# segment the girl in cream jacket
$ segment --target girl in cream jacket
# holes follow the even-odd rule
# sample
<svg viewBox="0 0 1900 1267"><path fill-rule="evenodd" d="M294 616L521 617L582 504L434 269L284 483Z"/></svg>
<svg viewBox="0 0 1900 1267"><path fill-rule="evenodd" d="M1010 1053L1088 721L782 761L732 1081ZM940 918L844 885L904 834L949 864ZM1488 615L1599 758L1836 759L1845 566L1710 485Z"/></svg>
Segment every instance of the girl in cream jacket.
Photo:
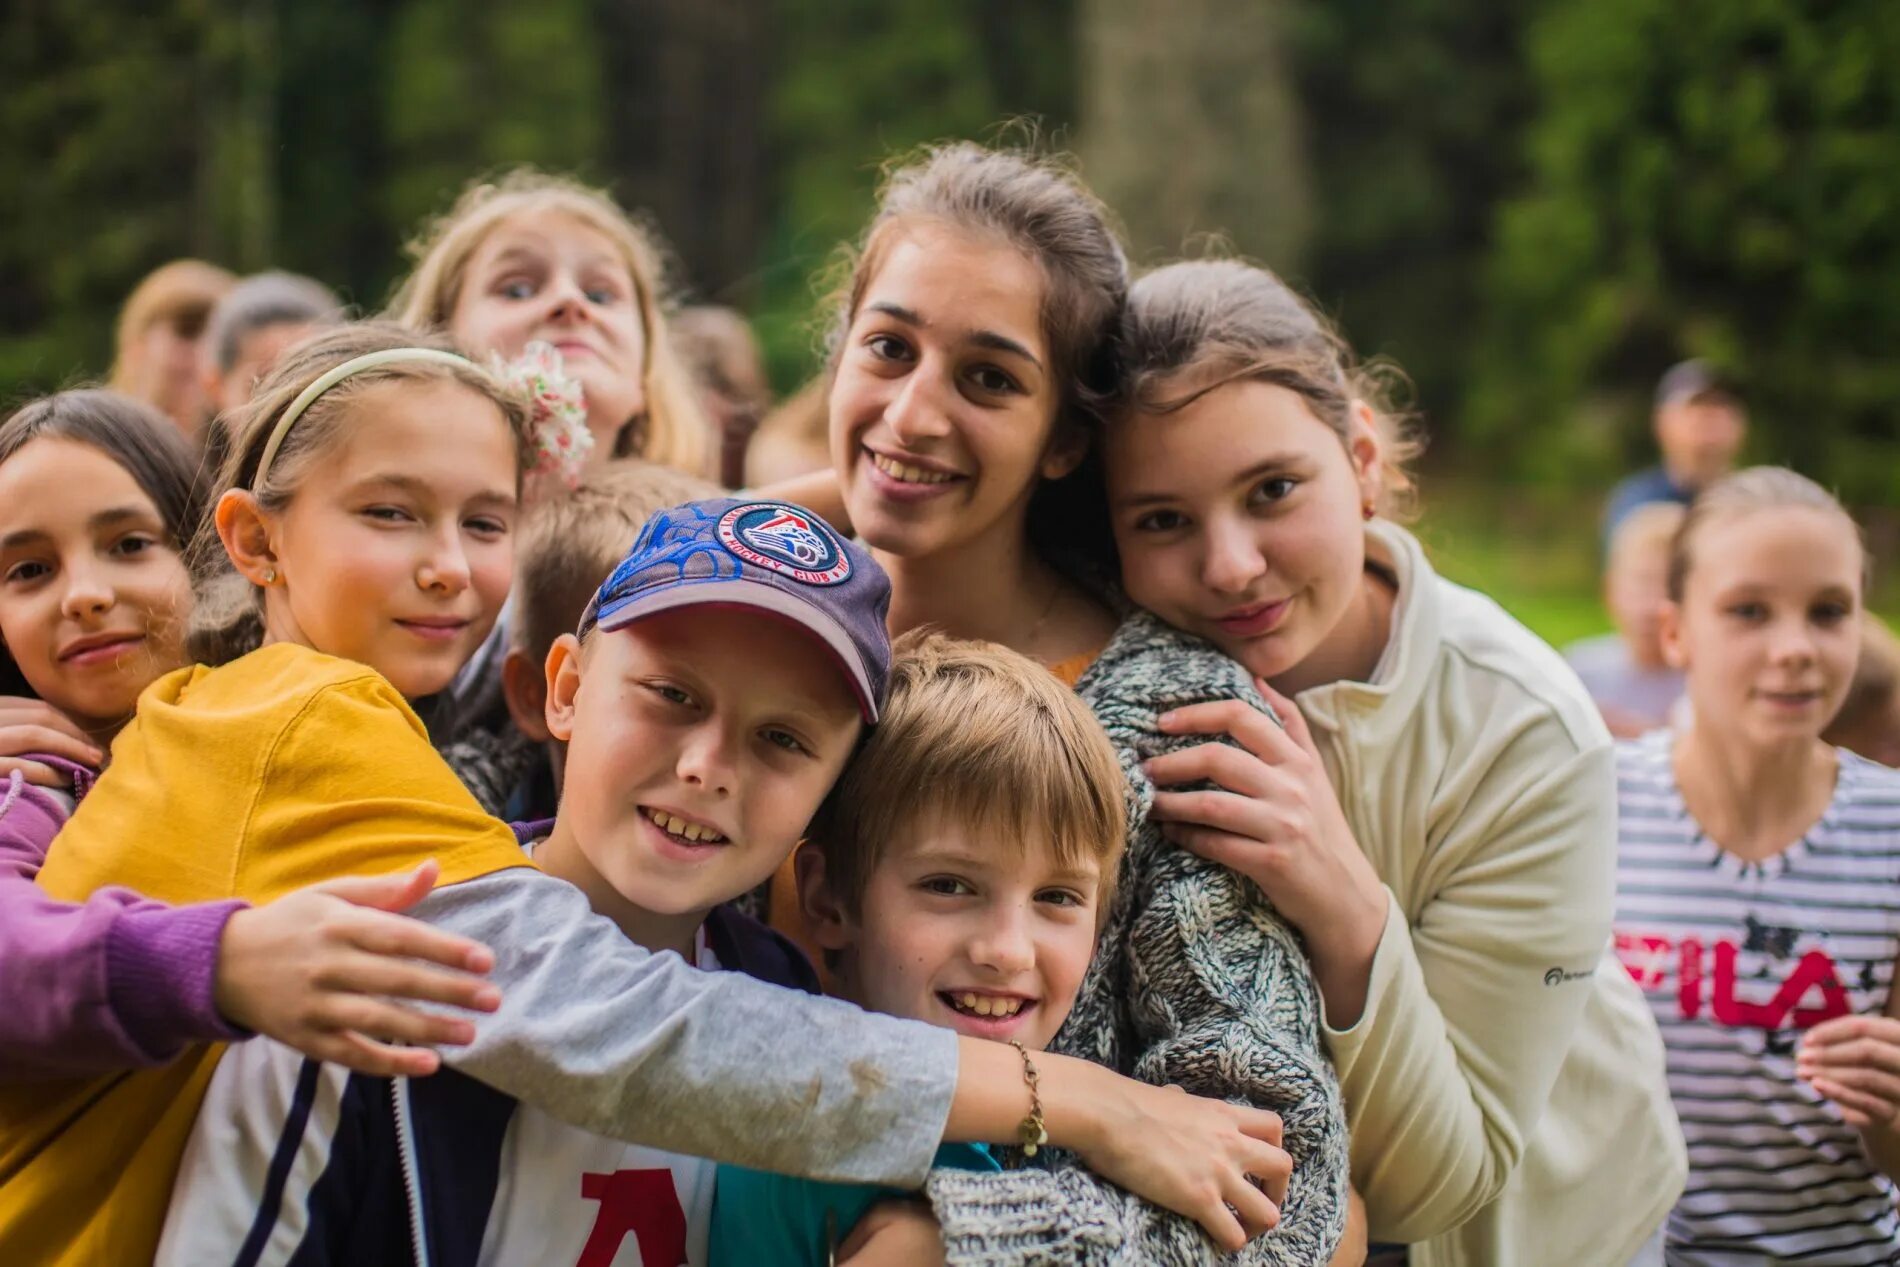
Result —
<svg viewBox="0 0 1900 1267"><path fill-rule="evenodd" d="M1608 952L1614 899L1615 793L1611 737L1562 659L1485 597L1436 577L1413 537L1378 516L1406 486L1397 438L1335 336L1272 274L1230 261L1201 261L1162 268L1134 285L1122 328L1124 382L1104 448L1109 514L1127 596L1177 627L1210 640L1253 674L1287 728L1229 701L1181 709L1160 721L1169 732L1227 737L1149 761L1157 793L1154 811L1176 843L1253 879L1304 938L1321 991L1324 1032L1346 1096L1355 1187L1365 1196L1372 1242L1408 1244L1413 1267L1661 1263L1660 1225L1684 1185L1685 1153L1664 1080L1660 1039L1637 990Z"/></svg>

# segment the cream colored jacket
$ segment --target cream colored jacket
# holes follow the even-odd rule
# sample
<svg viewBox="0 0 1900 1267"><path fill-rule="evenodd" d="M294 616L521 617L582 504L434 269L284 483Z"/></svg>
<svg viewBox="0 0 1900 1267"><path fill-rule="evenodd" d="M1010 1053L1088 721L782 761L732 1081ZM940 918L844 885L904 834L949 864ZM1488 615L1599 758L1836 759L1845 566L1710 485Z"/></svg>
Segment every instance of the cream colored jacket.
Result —
<svg viewBox="0 0 1900 1267"><path fill-rule="evenodd" d="M1399 587L1391 641L1370 683L1338 682L1297 696L1356 837L1390 892L1387 924L1375 955L1366 1010L1350 1030L1325 1029L1347 1104L1354 1182L1366 1199L1372 1241L1411 1242L1413 1267L1622 1267L1660 1225L1685 1185L1686 1153L1666 1085L1660 1037L1642 997L1609 948L1615 881L1616 793L1611 739L1576 678L1558 655L1485 597L1437 577L1409 533L1380 521L1367 526L1368 561L1390 570Z"/></svg>

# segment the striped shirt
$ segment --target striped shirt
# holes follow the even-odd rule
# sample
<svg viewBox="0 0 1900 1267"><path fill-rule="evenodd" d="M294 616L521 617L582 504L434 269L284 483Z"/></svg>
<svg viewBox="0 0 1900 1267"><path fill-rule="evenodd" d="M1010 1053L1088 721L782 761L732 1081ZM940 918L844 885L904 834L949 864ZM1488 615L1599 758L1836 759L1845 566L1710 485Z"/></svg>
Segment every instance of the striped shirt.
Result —
<svg viewBox="0 0 1900 1267"><path fill-rule="evenodd" d="M1836 795L1819 820L1786 851L1760 862L1745 862L1710 841L1686 809L1673 775L1668 731L1619 746L1619 855L1616 947L1623 964L1646 993L1664 1038L1670 1088L1688 1146L1691 1171L1685 1193L1666 1225L1670 1264L1884 1264L1900 1262L1900 1226L1893 1183L1875 1170L1837 1108L1795 1077L1795 1054L1802 1031L1833 1017L1885 1009L1900 941L1900 774L1841 750Z"/></svg>

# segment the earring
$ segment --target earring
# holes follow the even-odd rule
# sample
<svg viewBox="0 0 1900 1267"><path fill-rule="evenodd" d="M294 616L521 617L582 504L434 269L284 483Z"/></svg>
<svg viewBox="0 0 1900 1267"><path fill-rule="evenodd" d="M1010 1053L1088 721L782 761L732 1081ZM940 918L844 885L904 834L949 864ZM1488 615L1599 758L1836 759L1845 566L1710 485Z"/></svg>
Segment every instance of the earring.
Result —
<svg viewBox="0 0 1900 1267"><path fill-rule="evenodd" d="M1371 501L1367 501L1362 504L1362 515L1364 520L1369 521L1376 517L1377 511L1376 507Z"/></svg>
<svg viewBox="0 0 1900 1267"><path fill-rule="evenodd" d="M266 586L274 585L277 579L277 570L273 567L268 567L264 570L263 577L263 584Z"/></svg>

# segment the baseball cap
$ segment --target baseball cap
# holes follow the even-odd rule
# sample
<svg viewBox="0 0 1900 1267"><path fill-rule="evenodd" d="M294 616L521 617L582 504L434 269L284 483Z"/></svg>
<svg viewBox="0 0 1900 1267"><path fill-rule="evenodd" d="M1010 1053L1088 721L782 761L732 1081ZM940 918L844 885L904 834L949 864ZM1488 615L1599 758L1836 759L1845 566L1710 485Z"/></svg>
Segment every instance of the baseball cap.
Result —
<svg viewBox="0 0 1900 1267"><path fill-rule="evenodd" d="M1655 396L1656 406L1661 406L1714 393L1733 396L1734 389L1724 376L1709 362L1697 358L1678 363L1665 372L1659 381Z"/></svg>
<svg viewBox="0 0 1900 1267"><path fill-rule="evenodd" d="M593 629L611 632L656 613L702 604L748 607L797 625L817 638L834 658L855 691L865 722L875 724L886 693L892 659L886 621L891 592L888 576L866 549L837 535L815 512L783 501L723 497L687 503L653 515L626 556L597 591L582 615L578 633L584 640Z"/></svg>

